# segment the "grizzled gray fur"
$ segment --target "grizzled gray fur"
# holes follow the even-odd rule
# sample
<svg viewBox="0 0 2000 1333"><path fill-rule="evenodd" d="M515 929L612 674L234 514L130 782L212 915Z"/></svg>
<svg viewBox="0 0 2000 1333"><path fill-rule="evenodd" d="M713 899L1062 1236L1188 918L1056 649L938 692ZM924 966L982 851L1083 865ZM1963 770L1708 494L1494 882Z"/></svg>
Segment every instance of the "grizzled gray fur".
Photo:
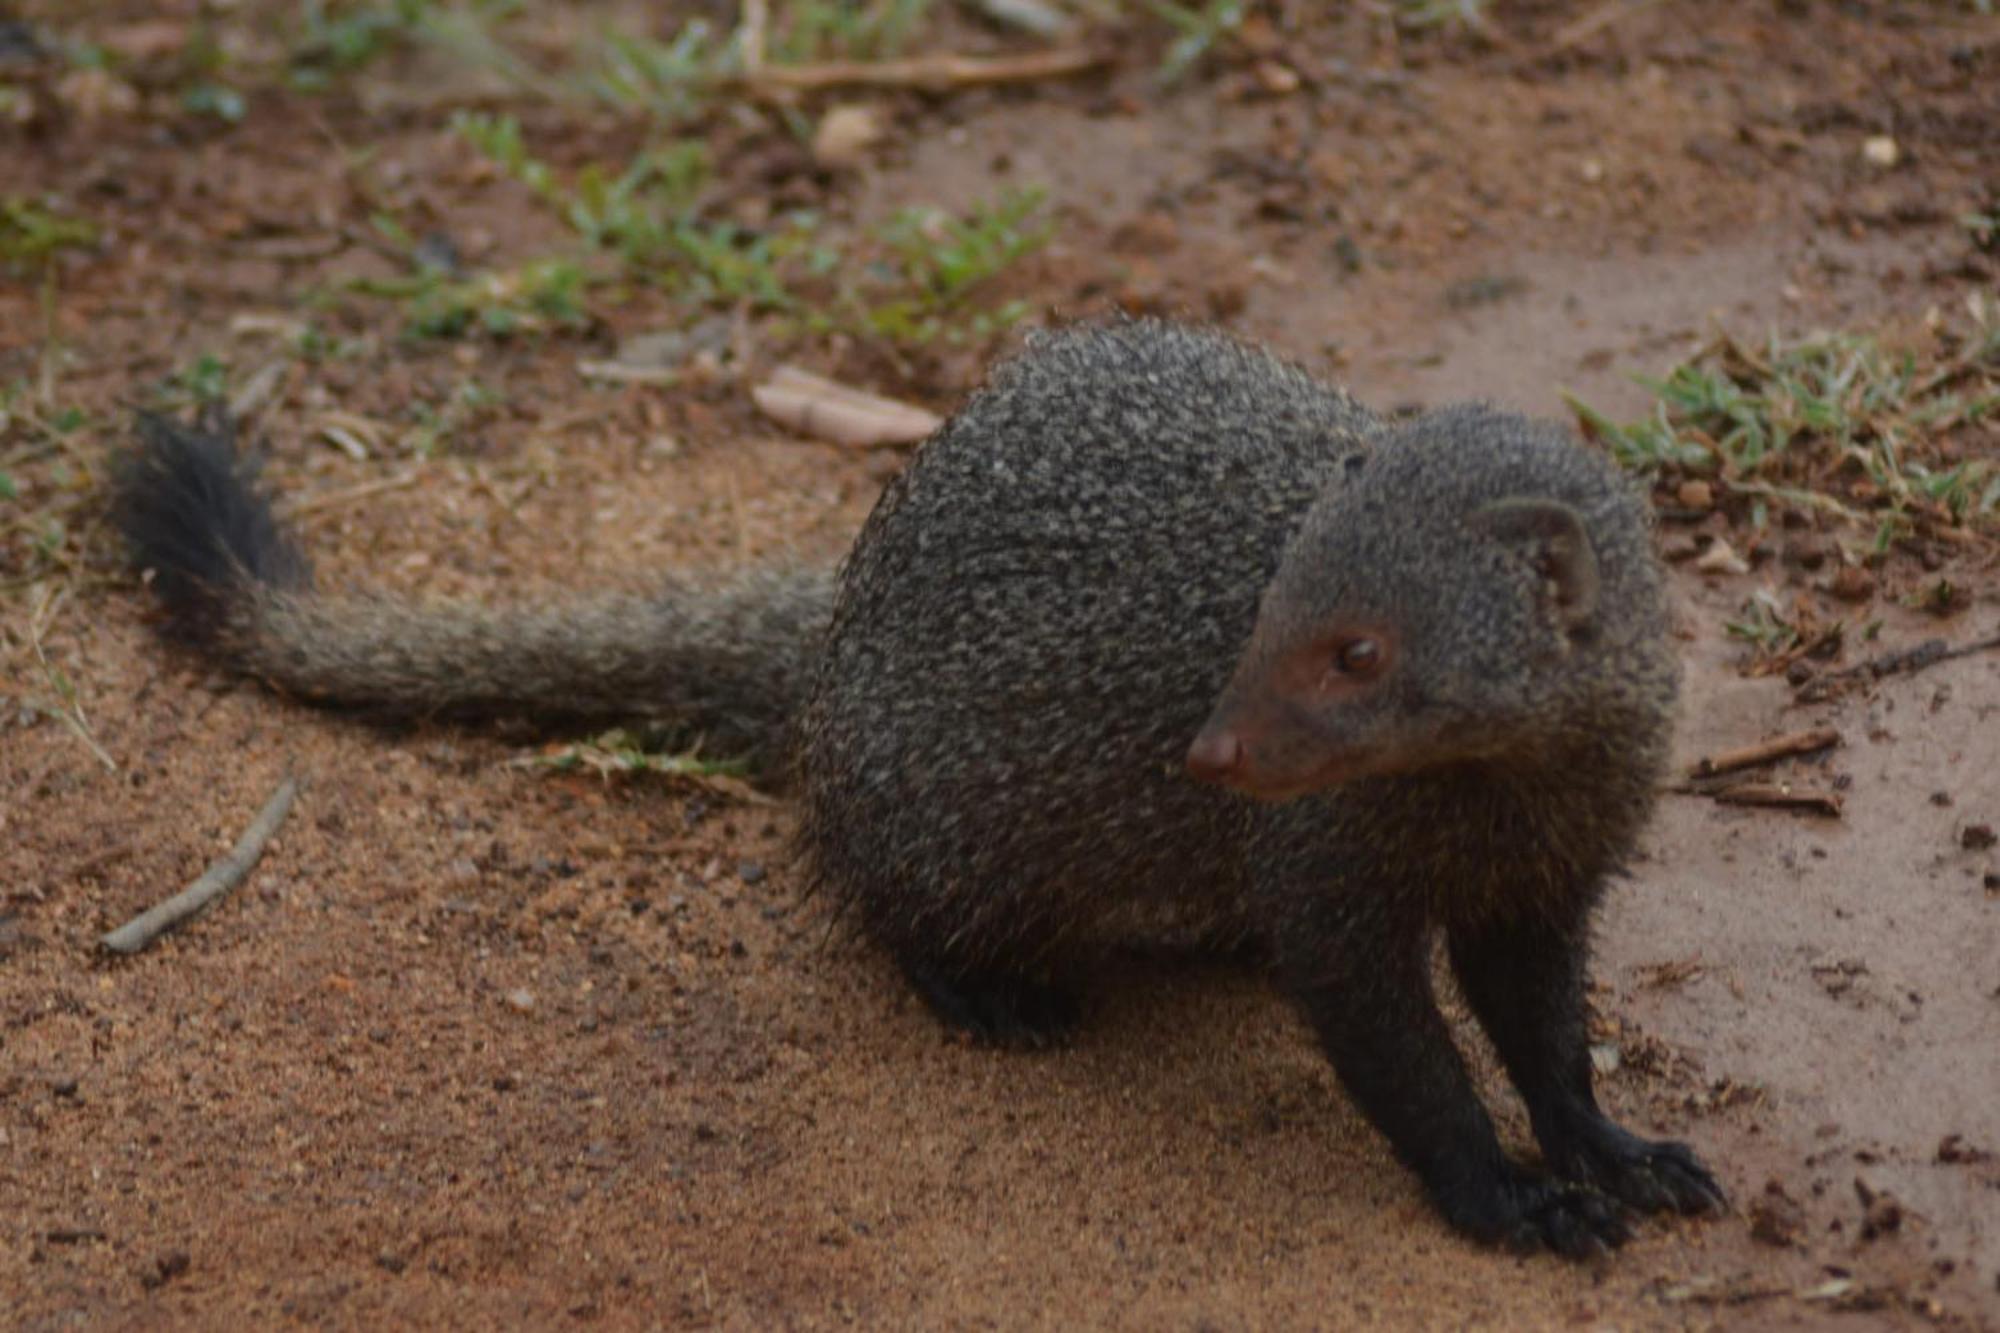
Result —
<svg viewBox="0 0 2000 1333"><path fill-rule="evenodd" d="M1646 819L1665 754L1677 679L1644 503L1609 464L1555 427L1476 407L1389 420L1268 355L1216 334L1155 322L1125 322L1040 336L941 428L883 495L840 572L770 572L531 611L428 606L321 596L225 437L153 421L119 473L117 518L185 638L297 695L400 713L666 714L722 743L786 761L803 797L799 844L810 873L948 1024L1001 1043L1042 1044L1071 1022L1105 952L1146 922L1266 960L1356 1099L1451 1223L1474 1237L1586 1256L1624 1240L1627 1210L1712 1210L1722 1193L1687 1147L1634 1137L1602 1115L1592 1088L1583 1007L1592 911ZM1461 987L1526 1102L1545 1162L1533 1169L1504 1154L1431 994L1431 943L1441 935Z"/></svg>

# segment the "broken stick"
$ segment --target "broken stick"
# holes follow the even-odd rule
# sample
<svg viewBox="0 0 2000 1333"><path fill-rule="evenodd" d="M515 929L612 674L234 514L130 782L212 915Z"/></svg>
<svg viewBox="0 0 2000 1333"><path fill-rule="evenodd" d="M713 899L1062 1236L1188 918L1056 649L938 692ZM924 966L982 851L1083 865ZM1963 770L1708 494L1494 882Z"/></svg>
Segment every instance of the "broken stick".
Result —
<svg viewBox="0 0 2000 1333"><path fill-rule="evenodd" d="M1910 648L1892 651L1850 667L1816 676L1800 684L1795 692L1795 701L1807 703L1823 701L1836 695L1843 685L1876 680L1892 675L1913 673L1941 662L2000 647L2000 634L1953 646L1938 638L1925 640Z"/></svg>
<svg viewBox="0 0 2000 1333"><path fill-rule="evenodd" d="M1840 743L1842 735L1834 728L1817 728L1812 730L1773 737L1757 743L1697 759L1689 772L1689 778L1701 778L1768 763L1784 757L1812 753Z"/></svg>
<svg viewBox="0 0 2000 1333"><path fill-rule="evenodd" d="M1761 784L1745 783L1712 792L1713 799L1720 803L1738 804L1797 809L1837 817L1843 812L1841 798L1833 792L1784 784Z"/></svg>
<svg viewBox="0 0 2000 1333"><path fill-rule="evenodd" d="M121 955L135 953L205 908L211 901L239 885L256 865L268 843L290 811L298 791L297 778L287 774L228 854L215 862L184 890L102 937L102 946Z"/></svg>

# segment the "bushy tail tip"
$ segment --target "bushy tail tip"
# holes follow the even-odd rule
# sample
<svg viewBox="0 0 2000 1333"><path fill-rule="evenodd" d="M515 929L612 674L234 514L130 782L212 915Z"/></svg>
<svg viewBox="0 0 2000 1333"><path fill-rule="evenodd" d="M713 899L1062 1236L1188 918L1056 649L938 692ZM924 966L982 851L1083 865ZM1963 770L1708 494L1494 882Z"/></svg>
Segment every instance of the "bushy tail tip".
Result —
<svg viewBox="0 0 2000 1333"><path fill-rule="evenodd" d="M136 568L151 572L153 586L167 612L171 632L197 642L212 642L225 630L233 613L258 586L297 590L311 582L308 562L281 527L267 499L255 486L256 465L236 452L233 428L221 418L187 425L157 414L141 413L136 420L136 443L113 460L111 514Z"/></svg>

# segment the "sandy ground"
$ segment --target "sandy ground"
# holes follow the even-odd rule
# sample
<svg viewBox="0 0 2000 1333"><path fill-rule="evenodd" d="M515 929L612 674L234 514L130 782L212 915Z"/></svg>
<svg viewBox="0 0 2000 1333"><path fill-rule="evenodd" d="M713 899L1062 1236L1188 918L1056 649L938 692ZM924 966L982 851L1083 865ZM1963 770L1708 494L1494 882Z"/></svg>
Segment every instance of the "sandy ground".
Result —
<svg viewBox="0 0 2000 1333"><path fill-rule="evenodd" d="M42 635L115 771L31 704L50 692L20 633L38 590L10 585L0 730L0 1326L32 1328L249 1325L1305 1328L2000 1327L2000 859L1976 830L2000 824L2000 652L1965 657L1809 707L1780 678L1747 679L1725 627L1752 588L1802 579L1776 559L1743 576L1675 573L1688 676L1683 758L1816 724L1839 730L1839 747L1781 771L1842 794L1838 819L1665 796L1639 865L1603 914L1595 996L1605 1101L1633 1127L1692 1141L1734 1195L1730 1218L1648 1223L1620 1254L1589 1266L1479 1251L1446 1231L1346 1098L1295 1017L1255 977L1136 964L1107 973L1074 1042L1031 1057L951 1041L874 955L833 933L785 858L790 809L685 781L554 775L513 762L534 748L509 730L378 730L288 705L161 648L141 593L96 541ZM1564 389L1624 412L1644 404L1628 375L1665 366L1717 320L1745 332L1914 316L1994 283L1955 219L1995 183L2000 29L1942 6L1741 6L1658 3L1557 57L1445 44L1384 48L1379 25L1304 25L1309 95L1259 99L1247 60L1170 97L1129 84L888 103L898 140L860 179L822 184L856 220L918 198L954 204L1009 180L1047 184L1063 225L1021 281L1040 308L1076 314L1112 300L1225 320L1391 405L1480 397L1557 415ZM798 553L833 560L899 460L792 440L750 414L738 383L592 390L574 362L672 313L639 301L585 340L403 348L291 370L261 421L280 490L312 498L397 477L363 502L312 507L300 523L327 581L491 595ZM1 177L87 205L113 235L62 275L68 385L104 414L199 349L253 367L268 351L230 318L288 308L324 268L367 258L277 259L254 243L276 223L316 236L356 209L307 110L280 98L235 132L187 140L131 122L0 136ZM390 67L381 94L321 108L339 135L405 167L441 218L518 257L548 233L506 187L441 168L440 114L398 101L424 71ZM308 777L300 805L244 890L138 959L107 961L93 941L220 854L288 766ZM310 436L305 416L333 404L386 416L471 369L509 391L505 410L440 459L349 458ZM976 373L984 348L895 364L833 343L804 359L946 407ZM1972 605L1943 622L1878 599L1879 650L1996 631L1993 565L1972 552L1950 567ZM0 381L35 366L36 293L0 286ZM1582 7L1525 3L1497 9L1532 51ZM1858 144L1877 131L1898 135L1903 164L1870 173ZM1482 1055L1487 1095L1519 1142L1525 1116ZM608 130L545 125L582 160Z"/></svg>

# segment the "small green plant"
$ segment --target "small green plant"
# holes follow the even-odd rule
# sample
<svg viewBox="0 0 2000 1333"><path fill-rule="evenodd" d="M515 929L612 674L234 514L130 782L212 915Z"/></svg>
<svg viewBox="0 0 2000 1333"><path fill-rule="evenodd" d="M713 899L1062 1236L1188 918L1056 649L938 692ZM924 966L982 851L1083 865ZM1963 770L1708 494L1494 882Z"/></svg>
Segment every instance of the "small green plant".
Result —
<svg viewBox="0 0 2000 1333"><path fill-rule="evenodd" d="M858 323L865 330L906 346L984 336L1011 326L1028 312L1024 303L1010 302L991 309L977 309L974 299L982 287L1019 260L1042 247L1053 232L1053 224L1040 214L1046 197L1040 190L1019 190L973 207L961 218L934 210L905 210L890 220L881 235L893 258L887 294L872 301L862 299Z"/></svg>
<svg viewBox="0 0 2000 1333"><path fill-rule="evenodd" d="M1487 0L1396 0L1395 17L1398 25L1407 29L1418 30L1452 27L1483 33L1488 31Z"/></svg>
<svg viewBox="0 0 2000 1333"><path fill-rule="evenodd" d="M409 272L392 277L355 279L348 287L364 294L396 300L405 306L404 332L407 337L449 339L477 333L502 338L562 328L587 328L590 318L584 296L592 278L580 263L565 257L549 257L523 263L515 268L464 274L437 260L394 219L381 213L372 220L378 232L409 262Z"/></svg>
<svg viewBox="0 0 2000 1333"><path fill-rule="evenodd" d="M404 46L420 35L433 6L426 0L400 0L387 4L329 4L321 0L300 0L299 25L288 52L288 78L294 88L313 92L389 53Z"/></svg>
<svg viewBox="0 0 2000 1333"><path fill-rule="evenodd" d="M158 395L159 405L164 408L182 408L190 405L204 407L223 403L228 396L230 371L227 363L214 353L202 353L189 364L170 373L161 383Z"/></svg>
<svg viewBox="0 0 2000 1333"><path fill-rule="evenodd" d="M76 521L94 489L97 470L85 437L93 425L90 415L76 406L47 405L43 395L24 381L0 387L0 592L9 591L73 569L80 553L75 538L91 525Z"/></svg>
<svg viewBox="0 0 2000 1333"><path fill-rule="evenodd" d="M800 63L833 57L857 60L878 60L900 54L928 15L933 0L793 0L784 10L767 53L781 63Z"/></svg>
<svg viewBox="0 0 2000 1333"><path fill-rule="evenodd" d="M505 401L504 395L475 379L467 378L440 404L418 403L411 409L415 424L405 437L406 447L419 458L430 459L448 450L459 435L486 418Z"/></svg>
<svg viewBox="0 0 2000 1333"><path fill-rule="evenodd" d="M226 84L206 80L191 85L182 93L181 102L184 109L193 114L211 117L231 125L240 123L247 111L245 99L240 92Z"/></svg>
<svg viewBox="0 0 2000 1333"><path fill-rule="evenodd" d="M1141 0L1142 6L1151 16L1172 28L1176 35L1167 50L1155 75L1156 81L1163 86L1171 86L1182 78L1220 43L1240 27L1247 13L1246 0L1213 0L1198 9L1172 0Z"/></svg>
<svg viewBox="0 0 2000 1333"><path fill-rule="evenodd" d="M578 81L588 94L622 110L643 112L665 125L690 120L706 110L712 88L723 74L735 67L735 55L707 24L698 19L687 22L673 39L665 42L608 32Z"/></svg>
<svg viewBox="0 0 2000 1333"><path fill-rule="evenodd" d="M99 230L87 220L66 216L22 196L0 197L0 260L15 269L35 268L47 264L59 251L89 249L97 244Z"/></svg>
<svg viewBox="0 0 2000 1333"><path fill-rule="evenodd" d="M1785 612L1767 590L1760 590L1743 605L1738 619L1726 622L1725 631L1729 636L1748 642L1761 657L1775 657L1802 642L1799 629L1788 620Z"/></svg>
<svg viewBox="0 0 2000 1333"><path fill-rule="evenodd" d="M589 279L582 266L564 258L533 260L511 269L485 271L458 279L440 267L422 266L403 277L361 280L355 286L364 293L396 299L406 305L405 332L409 337L448 339L478 332L498 338L543 332L551 328L583 328L590 322L583 298Z"/></svg>
<svg viewBox="0 0 2000 1333"><path fill-rule="evenodd" d="M1939 328L1910 346L1889 347L1874 335L1826 334L1752 348L1725 335L1658 379L1640 380L1656 397L1652 412L1637 422L1617 423L1575 397L1568 400L1585 433L1602 442L1619 462L1635 470L1708 476L1737 494L1877 524L1877 543L1887 542L1917 520L1955 526L1990 524L2000 517L2000 466L1994 445L2000 434L2000 306L1975 297L1964 325Z"/></svg>
<svg viewBox="0 0 2000 1333"><path fill-rule="evenodd" d="M566 178L530 152L513 117L463 113L452 122L461 137L566 223L578 239L580 258L566 264L611 258L624 276L672 291L694 304L729 306L799 319L808 329L846 328L910 345L1006 328L1026 311L1018 302L989 310L979 303L988 280L1046 242L1053 225L1039 215L1044 198L1039 191L1013 191L958 218L935 210L908 210L838 250L823 239L818 214L797 210L756 229L703 215L710 166L705 146L694 140L668 139L646 149L620 168L589 163ZM442 295L463 298L463 284L453 284ZM392 236L399 249L410 250L407 236Z"/></svg>

